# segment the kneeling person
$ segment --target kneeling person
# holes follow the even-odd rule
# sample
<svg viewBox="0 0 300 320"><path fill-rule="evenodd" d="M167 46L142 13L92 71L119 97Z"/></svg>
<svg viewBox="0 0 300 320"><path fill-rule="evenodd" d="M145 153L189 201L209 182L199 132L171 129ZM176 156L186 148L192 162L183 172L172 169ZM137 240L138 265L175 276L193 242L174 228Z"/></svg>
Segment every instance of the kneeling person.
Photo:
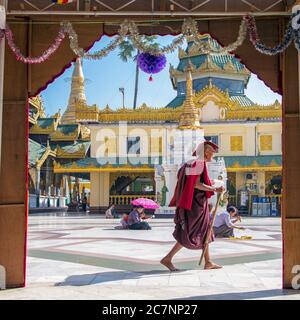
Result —
<svg viewBox="0 0 300 320"><path fill-rule="evenodd" d="M214 234L217 237L233 237L234 235L234 228L242 230L245 230L245 228L236 226L234 225L237 221L241 221L240 217L236 217L238 218L232 220L233 217L236 216L237 212L238 211L236 207L232 206L231 206L227 208L227 211L224 211L220 214L216 216L213 228Z"/></svg>
<svg viewBox="0 0 300 320"><path fill-rule="evenodd" d="M141 220L145 217L144 208L141 206L137 206L129 213L127 224L128 222L128 228L134 230L151 230L151 228L149 224L146 222Z"/></svg>

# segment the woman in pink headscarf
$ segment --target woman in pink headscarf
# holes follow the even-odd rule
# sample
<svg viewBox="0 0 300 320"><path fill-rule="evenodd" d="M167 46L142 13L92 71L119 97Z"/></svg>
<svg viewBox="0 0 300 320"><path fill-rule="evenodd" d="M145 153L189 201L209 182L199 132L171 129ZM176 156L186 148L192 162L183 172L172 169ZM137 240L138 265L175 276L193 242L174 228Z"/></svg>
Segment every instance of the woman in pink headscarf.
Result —
<svg viewBox="0 0 300 320"><path fill-rule="evenodd" d="M208 204L208 199L216 192L220 192L225 191L223 187L216 188L212 186L208 174L206 162L212 160L214 153L218 151L218 146L210 141L206 141L199 145L193 155L198 157L196 160L185 163L179 170L177 175L178 179L174 194L169 206L176 206L175 219L174 217L175 227L173 235L177 242L171 250L160 262L171 271L180 271L172 264L172 259L177 252L184 247L190 249L203 249L208 231L210 226L210 216ZM208 248L207 249L204 257L205 261L204 269L218 269L222 267L211 261ZM214 240L213 233L209 242Z"/></svg>

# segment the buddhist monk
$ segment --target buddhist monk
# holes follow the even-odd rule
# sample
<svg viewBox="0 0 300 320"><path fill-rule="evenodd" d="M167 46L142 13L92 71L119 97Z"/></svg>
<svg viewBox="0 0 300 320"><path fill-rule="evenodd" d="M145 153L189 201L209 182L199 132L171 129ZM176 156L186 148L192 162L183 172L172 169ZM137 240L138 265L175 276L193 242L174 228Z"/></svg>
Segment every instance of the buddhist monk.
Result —
<svg viewBox="0 0 300 320"><path fill-rule="evenodd" d="M172 264L172 259L177 252L184 247L190 249L203 249L205 244L206 236L210 227L210 216L208 200L215 192L219 193L224 191L223 187L216 188L212 186L211 182L208 175L207 166L206 162L212 160L214 153L218 151L218 146L210 141L206 141L198 145L192 156L198 156L196 160L189 161L180 168L177 174L177 182L174 194L169 206L176 206L175 216L174 220L175 224L175 229L173 235L177 242L171 250L160 262L171 271L180 271ZM204 269L218 269L223 267L216 264L211 261L208 247L204 255L205 263ZM213 231L209 242L214 240Z"/></svg>

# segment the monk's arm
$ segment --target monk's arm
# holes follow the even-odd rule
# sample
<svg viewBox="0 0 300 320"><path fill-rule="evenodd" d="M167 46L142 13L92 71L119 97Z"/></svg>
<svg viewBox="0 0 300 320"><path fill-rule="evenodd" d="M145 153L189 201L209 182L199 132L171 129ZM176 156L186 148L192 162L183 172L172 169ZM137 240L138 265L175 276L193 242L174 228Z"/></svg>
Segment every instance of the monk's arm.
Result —
<svg viewBox="0 0 300 320"><path fill-rule="evenodd" d="M210 191L215 192L216 190L217 189L211 186L209 186L203 183L197 182L196 183L194 188L204 191Z"/></svg>
<svg viewBox="0 0 300 320"><path fill-rule="evenodd" d="M204 191L209 191L216 192L220 193L224 191L224 187L217 187L217 188L215 187L204 184L205 183L196 182L195 186L194 187L194 188Z"/></svg>

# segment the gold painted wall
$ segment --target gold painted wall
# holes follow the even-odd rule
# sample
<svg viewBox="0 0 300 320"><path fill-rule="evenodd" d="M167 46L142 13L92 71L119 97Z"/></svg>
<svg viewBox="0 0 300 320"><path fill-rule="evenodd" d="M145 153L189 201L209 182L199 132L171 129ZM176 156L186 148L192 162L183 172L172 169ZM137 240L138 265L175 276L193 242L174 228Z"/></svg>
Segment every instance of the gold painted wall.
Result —
<svg viewBox="0 0 300 320"><path fill-rule="evenodd" d="M243 136L230 136L230 151L233 152L242 152L243 150Z"/></svg>
<svg viewBox="0 0 300 320"><path fill-rule="evenodd" d="M106 206L110 205L109 204L109 173L107 172L96 173L92 172L90 175L91 190L90 197L90 203L91 207Z"/></svg>
<svg viewBox="0 0 300 320"><path fill-rule="evenodd" d="M258 138L259 147L258 145L259 153L262 155L269 155L282 154L282 144L281 140L282 134L282 127L281 123L269 123L267 124L260 124L257 126L257 130L259 139ZM271 135L272 137L272 150L262 150L261 147L260 142L262 141L259 141L261 136L269 136Z"/></svg>

